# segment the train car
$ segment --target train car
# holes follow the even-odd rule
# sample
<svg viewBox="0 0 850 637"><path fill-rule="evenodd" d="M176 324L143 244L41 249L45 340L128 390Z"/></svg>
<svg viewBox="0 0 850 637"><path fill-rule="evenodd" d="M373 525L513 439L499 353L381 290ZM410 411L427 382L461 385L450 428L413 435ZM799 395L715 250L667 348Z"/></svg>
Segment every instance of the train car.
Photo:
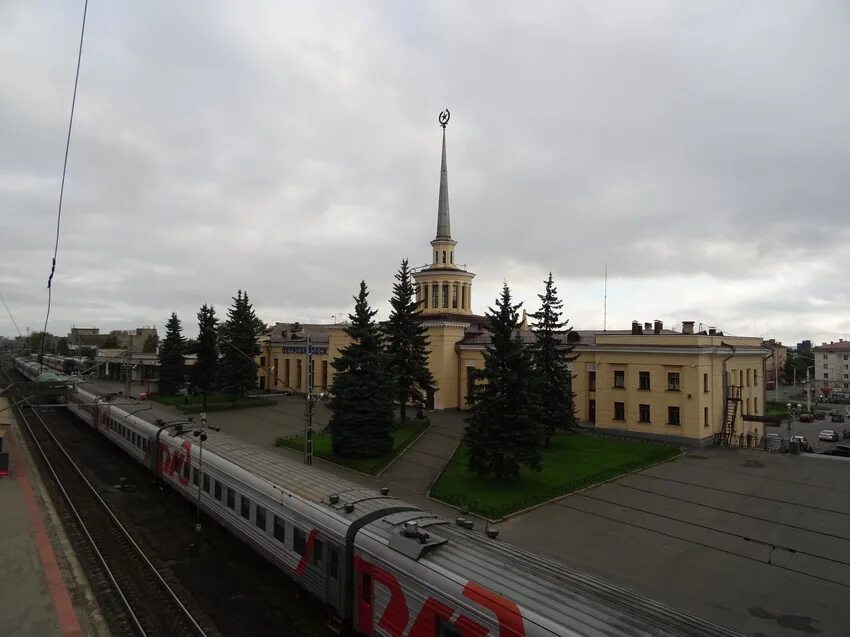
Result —
<svg viewBox="0 0 850 637"><path fill-rule="evenodd" d="M323 471L206 428L204 445L191 429L162 428L78 388L71 393L69 408L137 461L145 464L167 485L195 504L199 500L203 511L325 603L333 615L366 637L509 637L681 635L709 637L733 637L734 632L469 529L464 528L385 493L367 489Z"/></svg>

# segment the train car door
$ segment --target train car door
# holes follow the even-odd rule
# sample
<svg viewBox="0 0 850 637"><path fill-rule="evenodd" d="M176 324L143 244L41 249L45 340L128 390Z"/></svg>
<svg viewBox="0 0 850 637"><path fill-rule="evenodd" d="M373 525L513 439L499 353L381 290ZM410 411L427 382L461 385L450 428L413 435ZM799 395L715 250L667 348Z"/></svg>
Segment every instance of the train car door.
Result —
<svg viewBox="0 0 850 637"><path fill-rule="evenodd" d="M340 567L340 548L334 544L328 543L328 555L326 565L326 602L333 608L339 611L341 602L340 595L341 582Z"/></svg>
<svg viewBox="0 0 850 637"><path fill-rule="evenodd" d="M374 599L373 580L371 574L366 572L360 572L358 586L358 602L357 606L358 614L358 627L360 632L368 637L371 637L373 633L373 597Z"/></svg>

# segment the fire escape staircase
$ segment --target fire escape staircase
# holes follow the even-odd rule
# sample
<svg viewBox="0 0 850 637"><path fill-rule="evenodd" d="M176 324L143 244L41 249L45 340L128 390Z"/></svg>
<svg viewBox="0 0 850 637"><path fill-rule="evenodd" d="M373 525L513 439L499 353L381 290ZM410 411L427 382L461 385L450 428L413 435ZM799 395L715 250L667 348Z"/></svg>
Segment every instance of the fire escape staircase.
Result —
<svg viewBox="0 0 850 637"><path fill-rule="evenodd" d="M726 408L723 425L721 432L721 443L731 447L734 432L736 419L739 406L741 402L741 387L730 385L727 387Z"/></svg>

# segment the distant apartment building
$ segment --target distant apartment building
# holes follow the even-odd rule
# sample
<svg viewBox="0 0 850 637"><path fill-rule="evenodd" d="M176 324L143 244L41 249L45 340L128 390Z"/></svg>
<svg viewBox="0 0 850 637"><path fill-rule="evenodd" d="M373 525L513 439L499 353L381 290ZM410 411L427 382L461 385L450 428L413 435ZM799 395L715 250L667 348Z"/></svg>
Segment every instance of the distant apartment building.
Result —
<svg viewBox="0 0 850 637"><path fill-rule="evenodd" d="M812 348L814 370L813 375L815 387L846 390L850 389L850 342L840 339L836 342L824 343Z"/></svg>
<svg viewBox="0 0 850 637"><path fill-rule="evenodd" d="M775 384L783 381L783 373L787 359L788 348L774 339L764 340L762 345L769 349L770 353L765 362L765 381L768 389L773 388Z"/></svg>
<svg viewBox="0 0 850 637"><path fill-rule="evenodd" d="M797 344L795 349L799 353L807 353L811 352L812 348L812 340L803 340Z"/></svg>
<svg viewBox="0 0 850 637"><path fill-rule="evenodd" d="M148 338L152 337L157 337L157 331L155 327L150 327L146 326L132 330L112 330L109 335L115 337L119 348L128 350L135 353L142 353Z"/></svg>

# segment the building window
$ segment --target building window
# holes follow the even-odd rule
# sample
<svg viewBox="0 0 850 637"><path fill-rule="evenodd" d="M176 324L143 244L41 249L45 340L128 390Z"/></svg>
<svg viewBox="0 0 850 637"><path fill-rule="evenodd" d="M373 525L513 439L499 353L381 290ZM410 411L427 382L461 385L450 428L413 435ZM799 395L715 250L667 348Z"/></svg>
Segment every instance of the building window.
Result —
<svg viewBox="0 0 850 637"><path fill-rule="evenodd" d="M328 366L328 360L323 360L322 363L322 372L321 370L322 376L321 387L326 390L327 386Z"/></svg>
<svg viewBox="0 0 850 637"><path fill-rule="evenodd" d="M739 386L743 387L744 385L744 372L743 370L739 370Z"/></svg>
<svg viewBox="0 0 850 637"><path fill-rule="evenodd" d="M442 307L447 308L449 307L449 284L445 282L442 286L443 294L442 303Z"/></svg>
<svg viewBox="0 0 850 637"><path fill-rule="evenodd" d="M758 399L757 397L753 397L753 413L758 416Z"/></svg>
<svg viewBox="0 0 850 637"><path fill-rule="evenodd" d="M453 263L453 251L450 251L450 263Z"/></svg>
<svg viewBox="0 0 850 637"><path fill-rule="evenodd" d="M306 536L303 530L302 530L294 526L294 534L293 547L294 551L301 555L305 554L306 548Z"/></svg>
<svg viewBox="0 0 850 637"><path fill-rule="evenodd" d="M255 525L259 528L265 531L266 527L266 510L261 506L257 505L255 508L256 513L255 516Z"/></svg>
<svg viewBox="0 0 850 637"><path fill-rule="evenodd" d="M445 250L443 250L442 253L442 263L445 264L446 262L447 254Z"/></svg>
<svg viewBox="0 0 850 637"><path fill-rule="evenodd" d="M640 371L639 374L639 389L644 390L650 390L650 372L646 371Z"/></svg>
<svg viewBox="0 0 850 637"><path fill-rule="evenodd" d="M709 392L709 387L708 374L704 372L703 377L703 382L704 392Z"/></svg>
<svg viewBox="0 0 850 637"><path fill-rule="evenodd" d="M677 372L668 372L667 376L668 382L668 391L680 391L680 374Z"/></svg>
<svg viewBox="0 0 850 637"><path fill-rule="evenodd" d="M423 290L422 297L423 305L426 310L429 306L429 287L423 283L422 288Z"/></svg>
<svg viewBox="0 0 850 637"><path fill-rule="evenodd" d="M625 388L625 370L615 370L614 373L614 385L613 383L614 388Z"/></svg>
<svg viewBox="0 0 850 637"><path fill-rule="evenodd" d="M758 371L757 369L753 369L753 385L756 386L758 385Z"/></svg>
<svg viewBox="0 0 850 637"><path fill-rule="evenodd" d="M591 370L588 374L588 391L596 391L596 372Z"/></svg>
<svg viewBox="0 0 850 637"><path fill-rule="evenodd" d="M614 420L625 420L625 407L623 402L614 402Z"/></svg>
<svg viewBox="0 0 850 637"><path fill-rule="evenodd" d="M291 365L291 360L286 358L285 363L285 386L290 389L291 385L291 368L290 363Z"/></svg>
<svg viewBox="0 0 850 637"><path fill-rule="evenodd" d="M828 355L826 354L824 354L823 357L824 360L827 360L828 359Z"/></svg>
<svg viewBox="0 0 850 637"><path fill-rule="evenodd" d="M843 360L848 360L848 355L844 355L843 358Z"/></svg>
<svg viewBox="0 0 850 637"><path fill-rule="evenodd" d="M751 371L752 370L748 369L746 371L746 385L749 386L751 385Z"/></svg>
<svg viewBox="0 0 850 637"><path fill-rule="evenodd" d="M668 420L667 424L671 425L680 426L680 408L677 406L668 406Z"/></svg>
<svg viewBox="0 0 850 637"><path fill-rule="evenodd" d="M709 427L709 411L708 407L704 407L704 427Z"/></svg>
<svg viewBox="0 0 850 637"><path fill-rule="evenodd" d="M439 307L439 288L440 288L439 284L435 283L431 285L432 293L432 307L436 309Z"/></svg>
<svg viewBox="0 0 850 637"><path fill-rule="evenodd" d="M299 358L296 362L296 388L299 389L302 387L302 365L303 361Z"/></svg>
<svg viewBox="0 0 850 637"><path fill-rule="evenodd" d="M285 524L283 520L277 516L274 516L274 525L273 532L275 539L283 543L285 540Z"/></svg>
<svg viewBox="0 0 850 637"><path fill-rule="evenodd" d="M828 369L828 364L826 363L823 364L823 369Z"/></svg>
<svg viewBox="0 0 850 637"><path fill-rule="evenodd" d="M434 264L439 263L439 255L438 251L435 251L434 260Z"/></svg>
<svg viewBox="0 0 850 637"><path fill-rule="evenodd" d="M240 512L242 517L246 519L250 519L250 500L244 496L240 496Z"/></svg>
<svg viewBox="0 0 850 637"><path fill-rule="evenodd" d="M457 308L458 306L458 287L455 283L452 286L452 308Z"/></svg>
<svg viewBox="0 0 850 637"><path fill-rule="evenodd" d="M750 414L750 399L748 396L745 401L745 414Z"/></svg>
<svg viewBox="0 0 850 637"><path fill-rule="evenodd" d="M650 422L650 404L639 404L639 422L648 423Z"/></svg>
<svg viewBox="0 0 850 637"><path fill-rule="evenodd" d="M850 377L850 376L847 376L849 375L845 373L844 376L845 379L849 379L847 378Z"/></svg>
<svg viewBox="0 0 850 637"><path fill-rule="evenodd" d="M275 357L274 361L273 374L274 377L273 382L276 387L278 383L279 367L279 359Z"/></svg>
<svg viewBox="0 0 850 637"><path fill-rule="evenodd" d="M824 379L828 379L829 378L828 373L824 373L823 376Z"/></svg>

